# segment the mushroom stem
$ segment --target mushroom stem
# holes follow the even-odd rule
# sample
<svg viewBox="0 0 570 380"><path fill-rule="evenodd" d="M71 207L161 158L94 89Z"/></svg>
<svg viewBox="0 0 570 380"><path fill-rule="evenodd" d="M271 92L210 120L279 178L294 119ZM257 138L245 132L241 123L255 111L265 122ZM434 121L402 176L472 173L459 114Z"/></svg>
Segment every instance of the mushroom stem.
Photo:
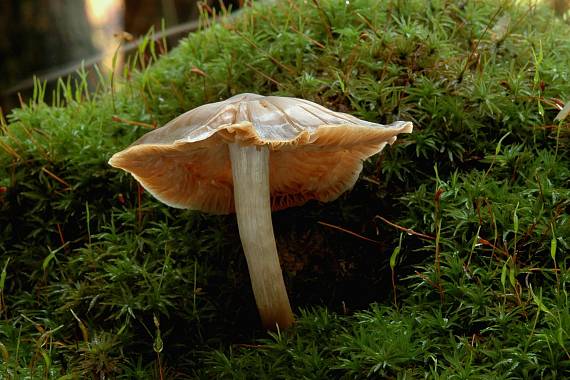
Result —
<svg viewBox="0 0 570 380"><path fill-rule="evenodd" d="M294 321L280 266L272 225L271 214L269 179L269 149L265 146L241 146L233 142L229 147L234 187L235 208L240 237L247 262L254 295L263 326L267 329L275 330L277 326L281 329L288 328Z"/></svg>

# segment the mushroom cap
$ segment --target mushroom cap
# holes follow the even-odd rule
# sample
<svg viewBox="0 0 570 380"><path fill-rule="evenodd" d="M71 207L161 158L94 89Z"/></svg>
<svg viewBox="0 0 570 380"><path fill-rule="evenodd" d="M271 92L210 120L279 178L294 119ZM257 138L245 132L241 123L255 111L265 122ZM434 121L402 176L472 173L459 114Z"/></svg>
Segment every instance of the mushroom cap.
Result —
<svg viewBox="0 0 570 380"><path fill-rule="evenodd" d="M347 114L332 111L315 103L302 99L244 93L220 102L202 105L177 117L162 127L147 133L124 150L113 155L108 164L133 174L144 188L162 202L172 207L194 209L212 213L223 214L234 212L233 183L228 144L267 146L271 152L269 157L271 206L275 210L303 204L309 200L332 201L354 185L362 169L362 160L379 152L388 144L393 144L398 133L412 133L412 123L399 121L388 125L367 122Z"/></svg>

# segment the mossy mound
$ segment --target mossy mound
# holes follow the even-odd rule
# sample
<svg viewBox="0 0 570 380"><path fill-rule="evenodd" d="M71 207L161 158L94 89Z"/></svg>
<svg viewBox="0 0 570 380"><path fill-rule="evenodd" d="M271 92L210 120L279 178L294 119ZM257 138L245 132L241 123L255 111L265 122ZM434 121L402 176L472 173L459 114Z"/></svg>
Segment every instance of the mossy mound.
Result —
<svg viewBox="0 0 570 380"><path fill-rule="evenodd" d="M32 102L8 115L0 137L0 330L1 377L10 378L259 378L562 378L570 376L570 308L569 299L570 173L568 120L553 120L570 95L570 28L545 10L509 2L411 1L291 1L260 3L229 20L202 19L207 28L188 37L175 49L158 59L153 41L143 44L121 78L101 79L99 92L90 95L84 72L76 83L61 81L48 105L40 84ZM131 177L107 166L108 158L150 129L193 107L243 92L302 97L357 117L386 124L398 119L415 122L414 134L400 137L399 143L367 162L361 179L353 190L331 204L312 203L273 214L287 285L300 320L294 329L268 337L259 327L234 219L168 208L145 194Z"/></svg>

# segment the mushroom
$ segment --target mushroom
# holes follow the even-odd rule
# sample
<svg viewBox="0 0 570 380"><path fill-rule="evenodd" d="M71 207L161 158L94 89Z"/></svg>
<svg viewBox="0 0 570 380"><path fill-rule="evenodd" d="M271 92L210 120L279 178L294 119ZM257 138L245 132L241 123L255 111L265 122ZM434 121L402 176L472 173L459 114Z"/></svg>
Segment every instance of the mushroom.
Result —
<svg viewBox="0 0 570 380"><path fill-rule="evenodd" d="M412 123L399 121L386 126L361 120L347 114L332 111L315 103L302 99L244 93L220 102L203 105L183 114L161 127L146 134L124 150L113 155L108 164L129 172L156 198L169 206L219 214L236 213L240 237L247 262L253 291L263 326L268 329L288 328L294 321L279 262L272 226L271 211L304 204L307 200L331 201L353 186L359 175L364 159L379 152L388 144L392 144L399 133L412 133Z"/></svg>

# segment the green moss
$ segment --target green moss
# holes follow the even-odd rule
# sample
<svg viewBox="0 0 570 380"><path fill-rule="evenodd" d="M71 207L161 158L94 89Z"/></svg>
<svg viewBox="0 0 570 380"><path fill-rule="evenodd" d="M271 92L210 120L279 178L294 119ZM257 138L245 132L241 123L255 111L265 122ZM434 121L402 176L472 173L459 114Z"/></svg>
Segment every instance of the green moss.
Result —
<svg viewBox="0 0 570 380"><path fill-rule="evenodd" d="M570 99L568 26L544 9L517 5L513 2L391 1L381 5L371 0L278 2L247 8L231 21L222 20L191 36L159 59L149 38L126 68L124 78L102 79L97 94L87 93L86 74L80 73L77 83L61 80L57 91L49 102L40 83L30 104L10 113L0 136L0 268L5 268L5 281L0 276L0 331L1 377L154 378L198 377L203 378L419 378L563 378L570 374L570 318L567 292L570 225L570 180L568 121L555 122L556 104ZM169 209L143 192L131 177L107 166L108 158L148 130L193 107L246 91L302 97L368 120L385 123L398 119L414 121L415 130L382 154L366 162L362 179L352 191L328 205L315 203L273 214L278 244L293 304L298 308L299 323L291 330L269 337L260 329L233 217L212 217L189 211ZM317 222L334 224L380 242L376 245ZM413 230L408 235L381 219ZM400 249L390 266L389 257L399 245Z"/></svg>

